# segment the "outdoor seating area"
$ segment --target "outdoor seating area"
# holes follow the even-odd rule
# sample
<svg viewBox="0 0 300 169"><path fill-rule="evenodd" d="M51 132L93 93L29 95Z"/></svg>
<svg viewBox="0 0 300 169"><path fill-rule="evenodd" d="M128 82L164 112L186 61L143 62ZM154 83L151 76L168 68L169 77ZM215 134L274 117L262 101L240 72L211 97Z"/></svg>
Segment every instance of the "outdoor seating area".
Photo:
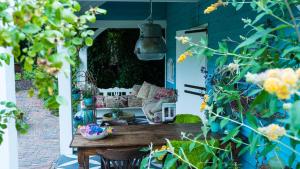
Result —
<svg viewBox="0 0 300 169"><path fill-rule="evenodd" d="M2 0L0 7L0 169L7 169L194 169L300 169L300 0L246 0L117 0L26 0L18 1Z"/></svg>

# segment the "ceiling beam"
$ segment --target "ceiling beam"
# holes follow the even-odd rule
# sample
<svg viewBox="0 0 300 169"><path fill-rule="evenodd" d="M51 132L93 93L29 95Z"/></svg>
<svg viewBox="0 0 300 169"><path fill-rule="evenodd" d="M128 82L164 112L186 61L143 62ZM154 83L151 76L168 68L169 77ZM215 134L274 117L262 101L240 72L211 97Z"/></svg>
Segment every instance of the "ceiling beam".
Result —
<svg viewBox="0 0 300 169"><path fill-rule="evenodd" d="M89 26L92 28L99 28L103 29L112 28L139 28L139 25L148 22L144 20L98 20L94 23L90 23ZM154 20L154 23L159 24L160 24L162 28L166 28L167 25L165 20Z"/></svg>
<svg viewBox="0 0 300 169"><path fill-rule="evenodd" d="M77 1L81 3L84 2L149 2L150 0L79 0ZM192 3L190 2L196 3L194 2L199 2L199 0L152 0L154 2L187 2Z"/></svg>

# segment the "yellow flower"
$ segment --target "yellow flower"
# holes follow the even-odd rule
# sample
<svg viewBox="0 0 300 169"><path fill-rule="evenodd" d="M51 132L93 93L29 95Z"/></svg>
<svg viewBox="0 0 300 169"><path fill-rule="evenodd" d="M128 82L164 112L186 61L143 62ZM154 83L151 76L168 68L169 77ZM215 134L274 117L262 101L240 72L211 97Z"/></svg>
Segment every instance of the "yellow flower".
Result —
<svg viewBox="0 0 300 169"><path fill-rule="evenodd" d="M182 55L180 55L177 61L179 63L183 62L187 57L184 52Z"/></svg>
<svg viewBox="0 0 300 169"><path fill-rule="evenodd" d="M286 131L283 127L281 127L276 124L271 124L271 125L264 127L262 127L258 128L258 131L265 135L270 141L272 141L276 140L280 137L285 135Z"/></svg>
<svg viewBox="0 0 300 169"><path fill-rule="evenodd" d="M208 95L204 95L204 102L206 102L206 104L209 100L209 96Z"/></svg>
<svg viewBox="0 0 300 169"><path fill-rule="evenodd" d="M298 79L298 77L294 70L290 68L282 70L281 74L281 78L283 82L293 86L297 83Z"/></svg>
<svg viewBox="0 0 300 169"><path fill-rule="evenodd" d="M204 101L203 101L200 106L200 111L204 111L206 109L207 105L208 104Z"/></svg>
<svg viewBox="0 0 300 169"><path fill-rule="evenodd" d="M280 85L277 90L276 93L277 97L280 99L286 99L290 98L290 95L291 93L287 85Z"/></svg>
<svg viewBox="0 0 300 169"><path fill-rule="evenodd" d="M298 78L300 78L300 68L296 70L296 75L297 73Z"/></svg>
<svg viewBox="0 0 300 169"><path fill-rule="evenodd" d="M212 4L204 10L204 14L208 14L216 10L217 10L218 7L222 5L226 5L225 4L222 0L218 0L218 2Z"/></svg>
<svg viewBox="0 0 300 169"><path fill-rule="evenodd" d="M268 70L267 73L267 77L270 77L268 78L272 77L276 78L280 77L280 73L279 69L270 69L272 70Z"/></svg>
<svg viewBox="0 0 300 169"><path fill-rule="evenodd" d="M188 44L186 43L190 42L190 38L186 36L179 36L181 37L177 37L175 38L183 44Z"/></svg>
<svg viewBox="0 0 300 169"><path fill-rule="evenodd" d="M266 79L263 86L264 86L264 88L267 92L272 93L276 92L279 88L280 82L280 80L276 78L271 78L273 77Z"/></svg>

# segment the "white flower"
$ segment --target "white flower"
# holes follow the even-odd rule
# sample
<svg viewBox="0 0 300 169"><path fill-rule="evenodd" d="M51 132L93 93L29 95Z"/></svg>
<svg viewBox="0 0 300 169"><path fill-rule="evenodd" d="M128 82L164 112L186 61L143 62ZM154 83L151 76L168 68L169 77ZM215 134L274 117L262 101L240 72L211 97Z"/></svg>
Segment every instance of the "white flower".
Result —
<svg viewBox="0 0 300 169"><path fill-rule="evenodd" d="M292 106L292 104L290 103L284 103L283 105L283 109L286 110L290 110Z"/></svg>

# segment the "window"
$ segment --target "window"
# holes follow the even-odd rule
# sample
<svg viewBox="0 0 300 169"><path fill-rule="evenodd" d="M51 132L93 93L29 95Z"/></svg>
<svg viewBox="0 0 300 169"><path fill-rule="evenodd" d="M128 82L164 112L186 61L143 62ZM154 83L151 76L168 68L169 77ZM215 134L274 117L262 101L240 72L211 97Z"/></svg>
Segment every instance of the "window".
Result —
<svg viewBox="0 0 300 169"><path fill-rule="evenodd" d="M169 58L167 62L167 81L171 83L174 83L174 78L175 74L174 63L172 58Z"/></svg>

